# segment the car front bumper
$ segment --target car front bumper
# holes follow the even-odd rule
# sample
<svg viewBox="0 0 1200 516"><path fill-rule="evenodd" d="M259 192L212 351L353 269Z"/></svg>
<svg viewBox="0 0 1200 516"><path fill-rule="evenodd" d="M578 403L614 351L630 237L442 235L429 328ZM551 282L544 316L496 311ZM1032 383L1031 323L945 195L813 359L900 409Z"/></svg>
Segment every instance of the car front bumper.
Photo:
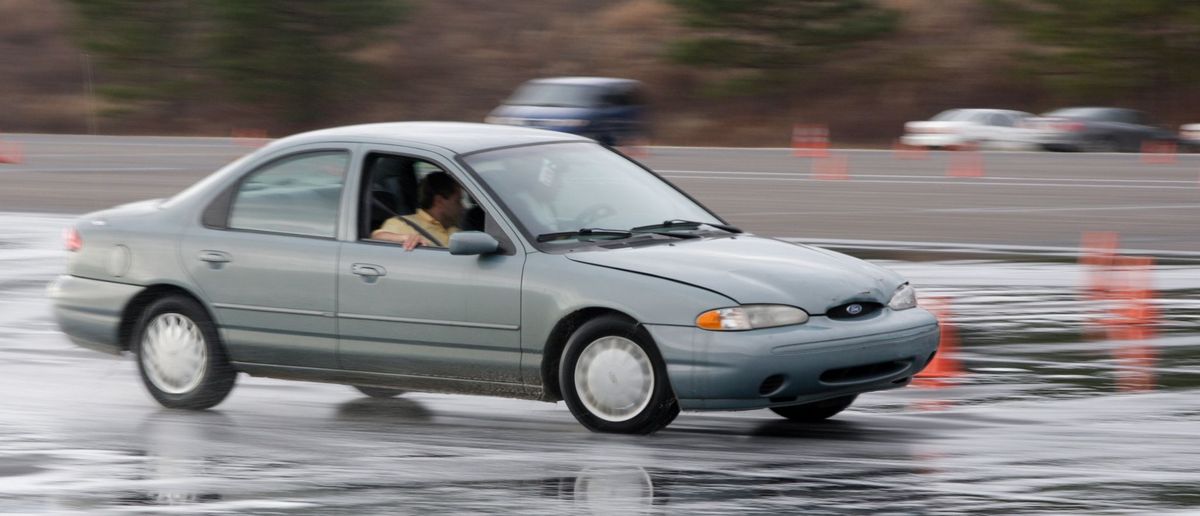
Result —
<svg viewBox="0 0 1200 516"><path fill-rule="evenodd" d="M968 141L963 135L952 133L922 133L914 134L911 133L901 136L901 144L912 147L952 147L966 144Z"/></svg>
<svg viewBox="0 0 1200 516"><path fill-rule="evenodd" d="M686 410L743 410L800 404L836 397L905 386L932 358L938 347L940 333L936 319L923 309L899 311L885 309L859 320L834 320L818 316L803 325L737 332L715 332L680 326L646 325L664 357L671 383L681 407Z"/></svg>
<svg viewBox="0 0 1200 516"><path fill-rule="evenodd" d="M126 348L119 340L119 327L124 309L133 298L144 289L140 286L103 281L62 274L48 286L47 291L53 303L54 316L61 330L76 344L83 347L112 354L119 354Z"/></svg>

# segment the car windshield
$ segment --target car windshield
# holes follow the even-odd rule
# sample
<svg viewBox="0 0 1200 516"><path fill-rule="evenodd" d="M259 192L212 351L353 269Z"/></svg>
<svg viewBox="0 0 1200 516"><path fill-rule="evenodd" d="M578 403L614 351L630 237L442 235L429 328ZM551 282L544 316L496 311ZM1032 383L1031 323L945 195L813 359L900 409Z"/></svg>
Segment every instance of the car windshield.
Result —
<svg viewBox="0 0 1200 516"><path fill-rule="evenodd" d="M501 149L469 155L464 160L504 205L531 238L557 233L583 232L585 239L631 237L629 230L643 226L658 225L670 220L685 220L703 224L720 224L719 219L669 184L623 157L595 143L573 142ZM576 239L554 239L553 242L579 243ZM680 228L698 229L697 223Z"/></svg>
<svg viewBox="0 0 1200 516"><path fill-rule="evenodd" d="M542 83L529 83L520 87L504 104L513 105L563 107L593 107L597 105L602 91L600 87L585 85Z"/></svg>
<svg viewBox="0 0 1200 516"><path fill-rule="evenodd" d="M1112 114L1112 110L1099 108L1069 108L1052 111L1044 114L1043 116L1050 117L1062 117L1101 120L1111 118Z"/></svg>
<svg viewBox="0 0 1200 516"><path fill-rule="evenodd" d="M978 112L971 110L956 109L942 112L934 116L931 120L934 121L966 121L971 119Z"/></svg>

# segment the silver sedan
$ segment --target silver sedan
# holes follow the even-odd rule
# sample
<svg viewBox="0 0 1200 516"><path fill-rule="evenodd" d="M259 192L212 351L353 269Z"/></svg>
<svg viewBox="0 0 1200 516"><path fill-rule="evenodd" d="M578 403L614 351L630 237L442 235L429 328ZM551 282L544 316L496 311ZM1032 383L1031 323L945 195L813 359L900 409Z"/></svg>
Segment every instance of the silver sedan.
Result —
<svg viewBox="0 0 1200 516"><path fill-rule="evenodd" d="M769 409L790 420L819 421L842 411L861 393L905 386L934 357L939 335L936 319L916 305L916 292L897 274L839 253L745 233L730 225L652 171L586 138L533 129L460 123L389 123L327 129L281 139L233 163L172 198L135 203L83 216L67 234L69 270L50 287L59 326L80 346L135 355L146 389L165 407L204 410L224 400L240 374L347 384L370 396L395 396L408 389L564 401L581 424L597 432L650 433L665 427L683 410Z"/></svg>

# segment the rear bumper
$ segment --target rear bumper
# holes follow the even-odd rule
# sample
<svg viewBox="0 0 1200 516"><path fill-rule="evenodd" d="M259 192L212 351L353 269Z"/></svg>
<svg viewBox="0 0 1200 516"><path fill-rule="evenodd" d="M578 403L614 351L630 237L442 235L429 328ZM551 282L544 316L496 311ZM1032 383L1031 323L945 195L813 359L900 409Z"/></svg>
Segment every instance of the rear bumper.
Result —
<svg viewBox="0 0 1200 516"><path fill-rule="evenodd" d="M76 344L83 347L112 354L119 354L126 348L119 340L118 332L123 311L133 297L144 289L140 286L95 280L63 274L48 286L48 294L52 301L54 316L61 330Z"/></svg>
<svg viewBox="0 0 1200 516"><path fill-rule="evenodd" d="M687 327L646 325L667 362L668 375L682 409L693 410L740 410L792 405L835 397L906 386L915 374L925 367L937 349L940 332L935 318L920 308L897 312L886 309L862 320L840 321L815 316L805 325L740 332L713 332Z"/></svg>

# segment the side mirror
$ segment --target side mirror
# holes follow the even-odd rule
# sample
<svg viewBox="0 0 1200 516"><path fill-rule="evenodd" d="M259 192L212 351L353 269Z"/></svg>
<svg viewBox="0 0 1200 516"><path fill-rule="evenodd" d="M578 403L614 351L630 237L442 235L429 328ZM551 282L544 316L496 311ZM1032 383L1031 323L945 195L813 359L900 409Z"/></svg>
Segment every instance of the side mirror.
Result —
<svg viewBox="0 0 1200 516"><path fill-rule="evenodd" d="M493 237L485 232L477 231L463 231L452 234L450 238L448 248L451 255L482 255L494 253L499 250L499 242Z"/></svg>

